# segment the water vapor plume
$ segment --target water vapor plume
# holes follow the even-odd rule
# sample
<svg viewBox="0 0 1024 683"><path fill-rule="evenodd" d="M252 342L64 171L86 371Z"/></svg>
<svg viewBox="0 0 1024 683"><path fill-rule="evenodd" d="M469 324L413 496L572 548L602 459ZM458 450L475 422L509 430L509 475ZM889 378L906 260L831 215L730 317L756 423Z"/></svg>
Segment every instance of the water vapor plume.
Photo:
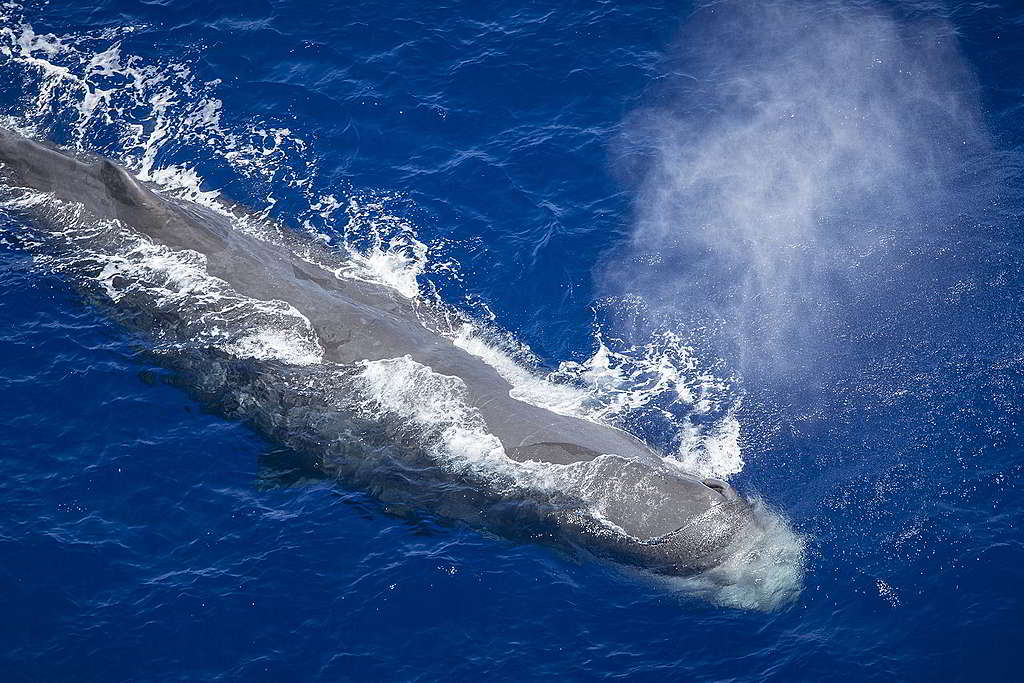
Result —
<svg viewBox="0 0 1024 683"><path fill-rule="evenodd" d="M894 253L921 239L932 217L950 209L955 180L971 157L985 147L975 80L961 56L951 24L908 7L889 11L866 3L781 1L720 2L694 12L667 62L667 69L643 106L628 118L614 150L615 168L634 193L634 222L626 260L619 255L603 275L611 295L639 297L647 303L646 325L670 326L710 338L714 351L743 373L762 372L783 376L813 371L814 357L837 343L834 322L854 315L852 307L878 307L877 273L892 267Z"/></svg>

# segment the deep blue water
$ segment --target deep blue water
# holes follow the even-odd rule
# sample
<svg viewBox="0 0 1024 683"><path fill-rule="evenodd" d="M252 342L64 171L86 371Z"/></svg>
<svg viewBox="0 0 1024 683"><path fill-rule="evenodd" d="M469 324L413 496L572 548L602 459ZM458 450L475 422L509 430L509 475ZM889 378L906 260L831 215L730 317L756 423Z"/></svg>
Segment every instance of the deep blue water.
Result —
<svg viewBox="0 0 1024 683"><path fill-rule="evenodd" d="M679 417L712 430L716 421L737 420L743 465L730 481L774 505L807 541L801 592L770 611L739 609L681 595L606 565L482 533L426 514L396 515L365 492L331 481L288 481L280 473L288 455L247 428L210 413L171 383L144 351L147 344L86 303L70 278L36 266L8 216L0 233L0 454L0 637L4 680L441 680L476 677L686 680L1016 680L1024 631L1024 496L1022 490L1024 122L1024 13L1009 3L777 2L753 10L745 3L532 3L78 2L73 0L0 9L0 114L61 144L105 152L143 174L185 165L210 189L288 223L336 236L370 230L411 232L431 249L419 284L433 283L447 302L484 315L531 347L545 368L594 355L596 329L612 348L664 344L664 332L677 334L700 361L687 371L721 378L712 411ZM679 427L655 409L620 414L620 423L668 451L678 446ZM333 194L343 209L324 212L324 196ZM369 210L345 212L350 198Z"/></svg>

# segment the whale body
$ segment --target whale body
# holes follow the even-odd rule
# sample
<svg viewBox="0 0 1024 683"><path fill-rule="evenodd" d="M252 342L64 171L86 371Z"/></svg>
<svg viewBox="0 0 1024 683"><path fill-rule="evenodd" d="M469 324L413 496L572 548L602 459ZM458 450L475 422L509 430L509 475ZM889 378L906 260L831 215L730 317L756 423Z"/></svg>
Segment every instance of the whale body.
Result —
<svg viewBox="0 0 1024 683"><path fill-rule="evenodd" d="M269 439L284 446L307 466L369 491L386 502L426 510L507 536L538 539L663 574L691 575L719 564L752 521L751 505L724 482L687 474L625 431L515 399L512 385L491 365L438 332L442 315L386 286L344 275L344 259L325 245L289 229L239 230L230 213L167 196L107 159L69 151L0 128L0 177L6 193L2 206L41 233L42 250L115 317L152 339L155 355L189 391L227 417L246 421Z"/></svg>

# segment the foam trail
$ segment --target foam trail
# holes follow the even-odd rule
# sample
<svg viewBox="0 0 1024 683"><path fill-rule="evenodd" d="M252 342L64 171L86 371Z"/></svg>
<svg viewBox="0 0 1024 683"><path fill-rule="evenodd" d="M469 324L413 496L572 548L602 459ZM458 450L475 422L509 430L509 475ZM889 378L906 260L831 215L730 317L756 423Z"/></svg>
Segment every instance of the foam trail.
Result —
<svg viewBox="0 0 1024 683"><path fill-rule="evenodd" d="M760 3L724 2L699 10L690 20L669 63L671 73L646 105L627 120L615 153L620 171L635 182L635 220L627 259L616 258L607 268L609 292L637 296L645 302L654 325L687 330L690 337L711 336L712 349L746 374L761 371L778 374L813 371L813 356L829 344L831 317L849 302L871 296L874 272L886 268L890 254L906 239L918 237L922 217L948 206L947 191L968 156L984 145L974 79L960 56L952 27L937 19L906 19L863 3L779 0Z"/></svg>

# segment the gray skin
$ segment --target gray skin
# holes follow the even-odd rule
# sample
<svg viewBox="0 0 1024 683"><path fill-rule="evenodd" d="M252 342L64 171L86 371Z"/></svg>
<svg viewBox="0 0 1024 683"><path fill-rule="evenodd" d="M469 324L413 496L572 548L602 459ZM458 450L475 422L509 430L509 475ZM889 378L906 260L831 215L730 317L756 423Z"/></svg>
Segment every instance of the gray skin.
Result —
<svg viewBox="0 0 1024 683"><path fill-rule="evenodd" d="M612 525L601 523L571 498L525 506L480 493L472 486L459 487L458 501L413 495L416 483L388 488L372 481L366 484L385 500L410 500L444 514L505 533L510 523L532 523L538 534L620 562L663 573L685 575L715 566L727 554L730 544L752 521L750 506L725 482L701 479L666 466L662 457L637 439L620 430L525 403L510 396L511 385L489 365L426 327L416 304L389 288L338 276L295 255L294 251L237 231L201 207L161 197L112 161L72 154L0 128L0 180L13 187L31 188L80 205L95 219L115 219L171 249L190 249L206 255L210 274L225 281L239 293L257 300L284 300L307 317L325 350L325 360L342 365L407 356L441 374L458 377L465 383L467 403L478 410L489 432L499 439L510 459L565 465L593 463L592 487L604 485L610 493L603 495L603 515ZM288 433L306 432L305 438L281 437L283 420L224 408L223 413L242 416L272 438L309 455L318 469L339 473L358 483L360 468L347 446L344 458L317 451L317 444L333 437L331 429L352 431L351 422L339 416L321 417ZM206 393L208 398L240 391L230 383L265 386L276 370L262 369L258 380L232 379ZM326 249L309 241L305 249ZM306 241L296 233L286 239ZM360 442L373 441L361 433Z"/></svg>

